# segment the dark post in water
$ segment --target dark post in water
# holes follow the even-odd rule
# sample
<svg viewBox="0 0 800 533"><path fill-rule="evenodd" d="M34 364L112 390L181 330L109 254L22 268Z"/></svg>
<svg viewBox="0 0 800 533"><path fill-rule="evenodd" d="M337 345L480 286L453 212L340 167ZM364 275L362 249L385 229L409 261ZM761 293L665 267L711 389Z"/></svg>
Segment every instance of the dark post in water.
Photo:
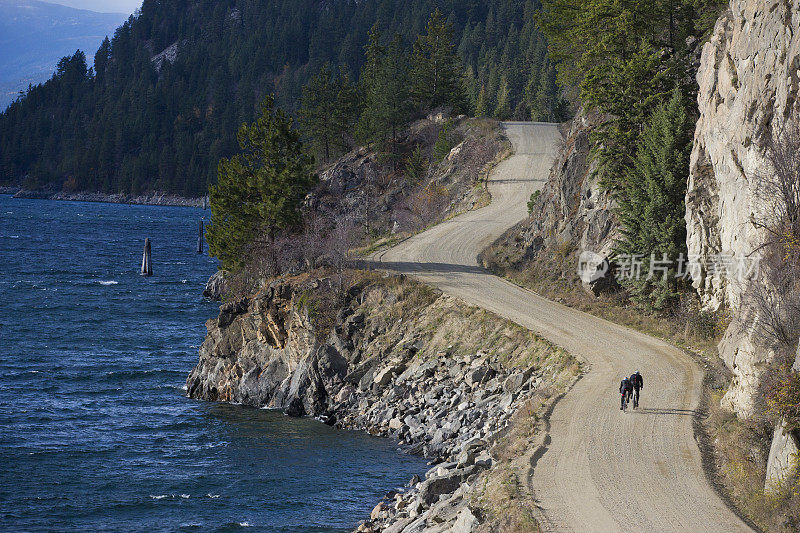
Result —
<svg viewBox="0 0 800 533"><path fill-rule="evenodd" d="M149 238L146 238L145 240L143 256L141 270L141 275L146 276L152 276L151 248L151 244Z"/></svg>
<svg viewBox="0 0 800 533"><path fill-rule="evenodd" d="M201 219L199 223L199 232L197 246L197 251L198 255L203 253L204 230L204 223L202 219Z"/></svg>

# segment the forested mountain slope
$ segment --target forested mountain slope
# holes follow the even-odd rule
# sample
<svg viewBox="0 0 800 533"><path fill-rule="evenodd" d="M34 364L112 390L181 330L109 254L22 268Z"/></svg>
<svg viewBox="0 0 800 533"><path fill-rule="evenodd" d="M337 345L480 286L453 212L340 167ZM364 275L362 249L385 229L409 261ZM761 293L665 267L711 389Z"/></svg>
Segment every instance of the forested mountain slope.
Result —
<svg viewBox="0 0 800 533"><path fill-rule="evenodd" d="M464 81L471 111L504 119L556 119L560 113L554 71L547 59L546 42L535 26L534 15L540 7L538 0L163 0L145 0L140 12L121 26L96 54L92 66L82 52L62 60L52 80L34 88L0 116L0 184L71 191L82 190L135 193L154 190L199 197L215 179L218 160L235 152L238 125L254 118L258 103L266 93L275 92L278 106L295 111L302 87L326 61L356 79L364 61L364 49L370 28L376 25L387 39L399 32L406 47L422 32L433 10L439 8L453 26L456 48L464 67Z"/></svg>

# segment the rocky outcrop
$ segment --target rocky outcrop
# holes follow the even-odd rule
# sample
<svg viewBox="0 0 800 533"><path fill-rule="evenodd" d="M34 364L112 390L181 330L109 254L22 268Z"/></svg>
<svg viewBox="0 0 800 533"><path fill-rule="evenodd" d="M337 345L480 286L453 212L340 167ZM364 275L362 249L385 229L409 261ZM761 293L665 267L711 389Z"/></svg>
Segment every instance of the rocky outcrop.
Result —
<svg viewBox="0 0 800 533"><path fill-rule="evenodd" d="M390 494L361 526L361 530L418 531L456 526L467 532L481 521L469 498L480 476L493 466L492 446L503 433L515 412L540 390L573 377L572 361L565 353L521 329L411 281L367 276L366 280L353 285L334 308L328 305L332 325L323 328L316 297L327 289L327 279L300 279L274 282L253 297L222 304L218 318L207 321L208 334L200 349L200 359L186 381L189 397L284 409L291 416L313 415L328 424L394 438L410 452L426 455L435 465L423 479L414 479L405 492Z"/></svg>
<svg viewBox="0 0 800 533"><path fill-rule="evenodd" d="M203 296L213 301L221 301L226 289L224 274L224 271L218 270L209 278L203 291Z"/></svg>
<svg viewBox="0 0 800 533"><path fill-rule="evenodd" d="M397 149L404 159L403 168L388 166L383 155L368 147L360 147L343 156L320 172L320 185L309 198L309 203L320 210L338 217L349 216L367 223L372 233L385 235L396 231L414 231L444 219L450 215L471 209L488 199L486 189L478 186L487 173L502 156L506 144L496 121L456 117L449 121L451 152L438 162L433 148L448 117L439 113L417 121L398 134ZM419 157L412 165L412 153Z"/></svg>
<svg viewBox="0 0 800 533"><path fill-rule="evenodd" d="M780 488L783 483L789 480L791 474L795 472L800 456L800 434L796 431L787 427L783 420L775 429L767 463L765 486L765 491L772 491Z"/></svg>
<svg viewBox="0 0 800 533"><path fill-rule="evenodd" d="M740 311L742 296L755 279L721 274L710 266L716 257L749 268L748 257L763 243L763 236L752 220L764 219L764 205L759 201L756 176L766 170L765 145L774 132L782 129L788 120L797 120L800 115L800 30L800 4L780 0L732 0L729 10L718 20L712 37L704 47L698 76L700 117L696 129L686 201L687 241L690 258L696 261L693 283L707 308L730 307L736 316L720 346L720 354L735 377L722 403L741 416L747 417L755 411L757 386L761 375L775 355L768 346L761 346L755 338L752 324L758 320L757 316L742 317Z"/></svg>
<svg viewBox="0 0 800 533"><path fill-rule="evenodd" d="M166 63L171 64L175 62L179 51L179 42L176 41L159 53L151 57L150 60L156 71L160 73L162 66ZM185 40L184 42L180 44L185 44Z"/></svg>
<svg viewBox="0 0 800 533"><path fill-rule="evenodd" d="M277 283L265 288L261 294L251 299L245 298L223 304L218 317L207 322L208 334L200 349L200 361L187 378L187 392L190 397L211 400L227 401L261 407L287 408L296 400L301 401L293 408L300 414L319 414L322 406L314 392L319 392L318 382L322 377L318 372L320 355L324 358L326 351L319 349L306 309L296 301L303 291L313 289ZM300 393L307 394L310 401L303 405Z"/></svg>
<svg viewBox="0 0 800 533"><path fill-rule="evenodd" d="M613 202L608 192L602 189L594 174L595 166L590 160L590 136L592 131L600 122L600 117L592 113L579 112L575 119L570 123L565 142L553 166L549 177L533 207L530 228L525 234L525 241L534 252L538 242L545 246L552 246L569 242L580 252L589 251L608 257L618 235L618 222L613 213Z"/></svg>
<svg viewBox="0 0 800 533"><path fill-rule="evenodd" d="M699 89L698 100L700 115L696 129L687 196L687 242L690 254L704 258L723 253L742 259L762 244L762 236L752 222L760 209L754 176L767 167L764 155L765 144L775 131L780 131L788 119L797 120L800 109L798 94L800 82L800 7L797 3L780 0L732 0L729 11L718 20L712 38L704 45L698 77ZM694 284L707 306L717 308L724 303L736 308L743 288L726 277L716 276L701 264L699 275L694 276Z"/></svg>

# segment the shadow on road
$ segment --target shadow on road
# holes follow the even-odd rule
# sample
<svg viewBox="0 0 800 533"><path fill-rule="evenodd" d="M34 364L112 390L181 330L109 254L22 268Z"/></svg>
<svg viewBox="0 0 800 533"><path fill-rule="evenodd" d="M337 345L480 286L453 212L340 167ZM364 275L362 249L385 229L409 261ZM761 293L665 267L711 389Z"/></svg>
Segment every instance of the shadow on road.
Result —
<svg viewBox="0 0 800 533"><path fill-rule="evenodd" d="M700 414L698 411L694 410L670 408L639 408L632 410L633 413L644 414L669 415L686 416L690 416L694 417Z"/></svg>
<svg viewBox="0 0 800 533"><path fill-rule="evenodd" d="M490 179L490 183L494 184L515 183L543 183L547 181L544 179Z"/></svg>
<svg viewBox="0 0 800 533"><path fill-rule="evenodd" d="M424 263L396 261L385 261L381 262L369 261L360 261L358 266L376 269L382 269L406 273L458 273L481 274L489 274L486 270L479 266L474 266L445 263Z"/></svg>

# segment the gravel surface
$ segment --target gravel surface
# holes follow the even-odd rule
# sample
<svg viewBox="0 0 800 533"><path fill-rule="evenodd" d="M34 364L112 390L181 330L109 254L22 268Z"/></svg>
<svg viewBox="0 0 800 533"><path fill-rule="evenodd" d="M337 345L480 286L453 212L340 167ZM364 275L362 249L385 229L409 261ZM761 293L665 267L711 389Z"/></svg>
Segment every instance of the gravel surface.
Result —
<svg viewBox="0 0 800 533"><path fill-rule="evenodd" d="M531 193L545 182L561 137L556 124L506 123L504 127L517 153L499 165L490 178L491 205L454 218L373 257L389 269L408 273L453 295L519 323L563 347L589 365L589 371L555 407L550 420L550 441L544 454L531 467L528 482L537 499L545 531L745 531L751 530L725 504L707 481L692 426L701 395L702 372L687 354L667 343L548 300L493 275L478 266L477 255L507 229L527 216L526 204ZM644 385L640 409L620 412L618 389L621 378L638 370L643 373Z"/></svg>

